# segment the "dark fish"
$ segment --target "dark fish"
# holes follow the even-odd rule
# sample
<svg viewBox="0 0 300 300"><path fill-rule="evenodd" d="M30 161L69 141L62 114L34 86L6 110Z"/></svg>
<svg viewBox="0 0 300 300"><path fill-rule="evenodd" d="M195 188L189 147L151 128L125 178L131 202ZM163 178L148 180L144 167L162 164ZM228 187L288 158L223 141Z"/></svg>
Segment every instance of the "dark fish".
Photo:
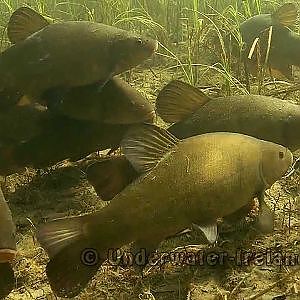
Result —
<svg viewBox="0 0 300 300"><path fill-rule="evenodd" d="M155 115L153 107L150 104L137 90L120 78L115 77L108 81L101 91L99 89L99 84L73 88L67 92L59 103L52 103L51 95L47 102L49 109L55 112L75 119L102 122L110 124L130 124L144 122L152 122Z"/></svg>
<svg viewBox="0 0 300 300"><path fill-rule="evenodd" d="M154 53L158 46L157 41L146 39L135 34L108 25L85 21L72 21L49 24L43 17L33 10L27 7L21 7L12 14L8 24L8 36L15 44L0 54L0 91L7 96L4 100L14 102L19 99L20 95L27 95L36 101L46 91L53 88L60 88L65 89L76 86L81 86L99 82L103 85L113 76L129 69L139 64Z"/></svg>
<svg viewBox="0 0 300 300"><path fill-rule="evenodd" d="M136 170L144 174L114 198L110 204L100 211L82 216L55 220L41 226L37 234L38 240L51 257L46 270L51 287L58 296L74 297L83 289L107 257L109 249L116 249L135 240L135 249L145 248L147 253L151 253L164 239L179 232L195 223L200 225L208 240L214 242L217 236L216 220L220 217L230 214L244 206L283 175L292 163L293 158L290 151L282 146L243 135L231 133L212 133L180 140L164 130L152 125L145 125L132 128L122 142L123 151ZM91 264L91 255L96 258Z"/></svg>
<svg viewBox="0 0 300 300"><path fill-rule="evenodd" d="M12 267L10 263L14 260L16 253L15 227L9 207L5 199L1 189L0 190L0 279L0 299L4 299L11 291L14 287L15 283L14 273Z"/></svg>
<svg viewBox="0 0 300 300"><path fill-rule="evenodd" d="M0 299L5 299L15 287L15 279L14 272L12 268L10 263L6 262L7 263L0 263L0 279L1 277L0 286Z"/></svg>
<svg viewBox="0 0 300 300"><path fill-rule="evenodd" d="M69 158L75 160L82 158L93 152L108 149L117 149L124 134L132 124L143 122L153 122L155 114L154 108L144 97L129 85L120 79L114 78L107 83L101 92L92 87L73 88L66 96L66 103L58 104L54 107L50 105L49 109L42 116L43 123L33 118L31 120L15 118L18 122L7 131L7 137L15 131L14 141L6 140L0 144L0 175L8 175L19 171L26 167L42 168L48 167L62 160ZM31 111L30 106L15 106L6 110L13 111L22 109ZM16 139L28 133L27 139L23 139L21 143L14 143ZM86 100L88 105L93 105L92 109L84 105ZM8 122L13 120L4 115ZM71 104L74 95L74 106ZM80 108L80 99L81 103L84 107Z"/></svg>
<svg viewBox="0 0 300 300"><path fill-rule="evenodd" d="M166 85L159 94L156 103L156 111L164 121L171 123L175 123L168 128L168 131L180 139L211 132L218 132L222 131L239 133L251 136L283 145L294 151L300 148L300 106L280 99L265 96L253 95L234 96L217 98L213 99L206 95L198 89L186 83L175 80ZM118 169L114 167L114 173L111 172L111 181L115 183L115 192L111 183L111 197L120 192L120 187L116 183L120 182L120 178L124 177L123 183L131 167L124 163ZM99 179L104 176L100 168L98 173ZM98 186L98 195L103 194ZM127 178L131 181L135 179L135 176ZM115 164L112 160L111 165ZM112 178L116 175L116 179Z"/></svg>
<svg viewBox="0 0 300 300"><path fill-rule="evenodd" d="M243 42L245 42L245 49L243 53L245 61L250 65L250 70L254 71L256 69L257 61L257 55L261 56L260 61L260 65L264 64L265 59L267 52L270 28L272 27L271 43L270 46L269 57L267 65L271 70L271 74L276 77L283 75L291 80L292 76L292 65L300 66L300 36L287 27L295 24L298 14L297 9L294 3L285 3L277 11L272 14L262 14L251 17L240 25L240 30ZM256 51L259 46L259 55L257 51L253 54L251 59L247 58L254 42L257 38L259 39L256 47Z"/></svg>
<svg viewBox="0 0 300 300"><path fill-rule="evenodd" d="M12 147L3 147L4 151L10 159L11 172L13 172L18 168L30 167L39 168L49 167L58 162L67 159L78 160L93 152L108 149L117 149L123 136L131 125L118 125L74 120L64 117L56 117L41 134L28 141ZM8 169L7 164L7 157L3 157L3 161L0 165L0 171ZM0 151L1 154L1 146Z"/></svg>
<svg viewBox="0 0 300 300"><path fill-rule="evenodd" d="M298 133L300 129L300 106L277 98L258 95L243 95L215 98L211 98L198 89L180 81L172 81L163 88L159 94L156 103L156 109L158 114L165 122L176 123L167 129L178 138L184 138L204 133L222 131L239 133L252 136L264 140L269 141L286 146L293 151L300 148L300 138Z"/></svg>
<svg viewBox="0 0 300 300"><path fill-rule="evenodd" d="M18 143L30 140L32 138L38 135L42 132L43 124L48 121L49 115L46 107L36 104L23 106L16 106L10 107L3 111L0 111L0 140L4 143Z"/></svg>

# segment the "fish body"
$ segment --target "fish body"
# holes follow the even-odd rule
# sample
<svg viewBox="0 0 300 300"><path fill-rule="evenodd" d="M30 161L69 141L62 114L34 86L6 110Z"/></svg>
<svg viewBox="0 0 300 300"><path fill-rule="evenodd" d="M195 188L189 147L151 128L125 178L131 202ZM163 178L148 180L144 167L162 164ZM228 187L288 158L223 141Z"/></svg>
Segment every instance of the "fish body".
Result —
<svg viewBox="0 0 300 300"><path fill-rule="evenodd" d="M258 63L257 59L257 55L260 55L260 64L263 66L267 53L270 28L272 27L270 49L267 64L270 69L272 75L281 74L290 79L292 78L292 65L300 66L300 59L299 55L300 47L300 36L287 27L295 23L298 15L295 5L291 3L288 3L283 5L276 11L272 14L261 14L252 17L243 22L240 26L240 31L245 47L243 53L245 61L254 69L254 65ZM259 39L259 52L249 59L248 56L253 44L258 37Z"/></svg>
<svg viewBox="0 0 300 300"><path fill-rule="evenodd" d="M51 97L47 102L49 108L56 113L75 119L82 120L101 122L112 124L131 124L143 122L152 122L155 114L153 108L147 100L134 88L123 80L117 77L113 77L100 91L99 84L95 84L81 87L73 88L67 92L59 103L53 105Z"/></svg>
<svg viewBox="0 0 300 300"><path fill-rule="evenodd" d="M14 106L10 107L3 111L0 111L0 138L2 142L7 143L19 143L27 141L38 135L42 132L43 124L47 122L50 117L46 107L38 105L27 105L25 106Z"/></svg>
<svg viewBox="0 0 300 300"><path fill-rule="evenodd" d="M202 134L216 132L230 132L248 135L260 139L280 144L285 146L293 151L299 149L300 145L299 133L300 127L300 106L277 98L258 95L248 95L214 98L210 98L198 89L180 81L175 80L167 84L160 92L157 98L156 105L156 112L162 119L168 123L174 123L166 129L178 138L182 139ZM106 177L104 173L110 172L111 179L109 200L123 189L126 182L131 182L136 179L139 175L131 172L132 166L126 161L126 157L123 157L124 162L120 164L112 159L106 162L106 167L99 166L98 170L89 179L90 183L96 187L97 194L101 197L106 193L102 179Z"/></svg>
<svg viewBox="0 0 300 300"><path fill-rule="evenodd" d="M175 122L167 130L179 138L184 138L204 133L222 131L239 133L251 136L283 145L294 151L300 148L300 139L298 133L300 129L300 106L283 100L272 97L257 95L243 95L215 98L213 99L207 96L199 90L189 85L179 81L172 81L164 87L158 96L156 104L158 114L167 122Z"/></svg>
<svg viewBox="0 0 300 300"><path fill-rule="evenodd" d="M49 127L43 130L41 134L26 142L20 144L12 148L12 153L10 154L15 165L22 167L30 166L36 168L45 168L65 159L78 160L93 152L108 149L117 149L122 138L129 126L123 125L115 125L100 123L80 121L67 118L55 118L51 123Z"/></svg>
<svg viewBox="0 0 300 300"><path fill-rule="evenodd" d="M300 140L296 132L300 129L300 106L280 99L257 95L245 95L243 96L234 96L218 98L214 99L203 106L188 118L173 125L168 128L169 131L179 138L184 138L195 135L210 132L224 131L229 132L235 132L245 134L284 145L292 150L297 150L300 146Z"/></svg>
<svg viewBox="0 0 300 300"><path fill-rule="evenodd" d="M41 16L29 8L19 8L11 17L8 27L11 39L21 31L25 31L24 36L16 39L16 43L0 54L0 72L1 76L0 91L4 90L30 96L34 99L46 91L53 88L66 88L86 85L98 82L106 83L113 76L134 67L153 54L157 47L157 42L108 25L86 21L68 21L60 23L47 24L43 22L40 27ZM25 20L32 19L32 23L36 22L39 30L33 33L31 28L27 29ZM24 29L19 23L24 21ZM28 29L28 35L25 34Z"/></svg>
<svg viewBox="0 0 300 300"><path fill-rule="evenodd" d="M78 294L106 258L109 249L118 248L133 241L142 248L152 251L167 237L175 234L195 223L208 228L216 228L215 223L217 218L228 215L245 205L258 194L283 175L292 162L292 153L285 147L246 136L232 133L215 133L192 137L179 141L173 136L157 127L144 125L141 129L132 129L122 142L122 149L136 170L144 174L115 197L110 204L98 212L83 216L58 220L45 224L38 232L38 239L49 255L51 259L47 267L47 273L51 286L57 294L71 297ZM99 262L89 269L80 262L80 254L84 249L96 248L99 255ZM60 267L63 258L67 260L64 266ZM69 275L77 269L77 274Z"/></svg>

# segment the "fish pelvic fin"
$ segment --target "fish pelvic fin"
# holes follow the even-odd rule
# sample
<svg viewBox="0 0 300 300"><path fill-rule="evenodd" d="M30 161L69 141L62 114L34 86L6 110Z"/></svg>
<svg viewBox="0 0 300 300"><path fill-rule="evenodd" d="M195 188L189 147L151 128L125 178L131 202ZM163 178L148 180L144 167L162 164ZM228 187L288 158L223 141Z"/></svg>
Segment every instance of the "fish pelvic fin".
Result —
<svg viewBox="0 0 300 300"><path fill-rule="evenodd" d="M297 21L298 13L296 5L293 3L285 3L276 10L272 15L274 22L284 26L291 26L295 25L296 21Z"/></svg>
<svg viewBox="0 0 300 300"><path fill-rule="evenodd" d="M42 225L38 230L36 235L39 242L42 246L47 252L50 258L54 256L68 246L79 240L84 238L84 224L82 220L83 216L78 216L74 217L70 217L58 219L49 222Z"/></svg>
<svg viewBox="0 0 300 300"><path fill-rule="evenodd" d="M7 27L7 34L10 42L14 44L24 40L32 34L51 24L44 17L32 9L28 7L21 7L14 11L9 20Z"/></svg>
<svg viewBox="0 0 300 300"><path fill-rule="evenodd" d="M148 172L154 168L171 150L174 147L178 144L179 140L174 136L172 134L161 128L151 124L142 124L140 125L132 126L127 133L121 142L121 148L126 157L130 162L137 172L142 173Z"/></svg>
<svg viewBox="0 0 300 300"><path fill-rule="evenodd" d="M156 110L158 115L166 122L171 123L175 123L180 121L186 118L197 110L203 105L208 102L211 98L206 95L199 89L184 82L177 80L173 80L164 87L160 92L157 98L156 103Z"/></svg>
<svg viewBox="0 0 300 300"><path fill-rule="evenodd" d="M274 230L274 213L266 203L264 199L259 199L260 205L259 212L256 220L255 221L255 226L254 224L255 229L264 234L268 234L273 232Z"/></svg>

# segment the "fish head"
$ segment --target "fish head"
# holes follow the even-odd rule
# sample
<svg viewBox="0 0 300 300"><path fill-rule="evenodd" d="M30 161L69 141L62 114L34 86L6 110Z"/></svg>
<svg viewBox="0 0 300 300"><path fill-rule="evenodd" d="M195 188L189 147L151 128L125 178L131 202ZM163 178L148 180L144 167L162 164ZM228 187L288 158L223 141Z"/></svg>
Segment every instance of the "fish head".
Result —
<svg viewBox="0 0 300 300"><path fill-rule="evenodd" d="M151 56L158 48L158 42L155 40L128 33L125 35L119 35L112 41L110 50L112 56L115 61L114 68L114 75L119 74L132 68L138 65Z"/></svg>
<svg viewBox="0 0 300 300"><path fill-rule="evenodd" d="M107 83L103 90L104 98L102 102L103 108L103 122L113 124L134 124L144 122L153 123L155 116L155 112L153 107L145 97L130 85L123 80L115 77Z"/></svg>
<svg viewBox="0 0 300 300"><path fill-rule="evenodd" d="M15 258L16 252L16 248L15 225L12 219L12 215L9 207L7 203L1 190L0 191L0 263L10 262Z"/></svg>
<svg viewBox="0 0 300 300"><path fill-rule="evenodd" d="M293 163L293 156L290 150L283 146L270 142L262 141L262 153L260 165L260 176L262 180L265 185L268 189L273 183L281 178L291 167Z"/></svg>

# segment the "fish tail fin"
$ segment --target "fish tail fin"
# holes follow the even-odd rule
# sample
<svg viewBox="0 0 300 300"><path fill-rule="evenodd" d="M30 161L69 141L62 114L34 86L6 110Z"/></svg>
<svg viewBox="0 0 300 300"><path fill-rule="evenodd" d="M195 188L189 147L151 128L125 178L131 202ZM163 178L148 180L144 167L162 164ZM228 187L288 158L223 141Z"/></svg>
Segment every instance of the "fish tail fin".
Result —
<svg viewBox="0 0 300 300"><path fill-rule="evenodd" d="M46 269L47 276L52 290L60 297L74 297L82 291L95 274L100 266L107 257L107 254L98 252L86 235L85 232L85 215L78 217L74 217L54 220L41 226L37 233L38 240L44 249L48 252L50 259Z"/></svg>
<svg viewBox="0 0 300 300"><path fill-rule="evenodd" d="M94 188L99 197L101 197L102 200L107 201L112 199L134 180L138 177L138 174L128 160L123 156L116 156L91 164L87 169L87 178L90 183Z"/></svg>

